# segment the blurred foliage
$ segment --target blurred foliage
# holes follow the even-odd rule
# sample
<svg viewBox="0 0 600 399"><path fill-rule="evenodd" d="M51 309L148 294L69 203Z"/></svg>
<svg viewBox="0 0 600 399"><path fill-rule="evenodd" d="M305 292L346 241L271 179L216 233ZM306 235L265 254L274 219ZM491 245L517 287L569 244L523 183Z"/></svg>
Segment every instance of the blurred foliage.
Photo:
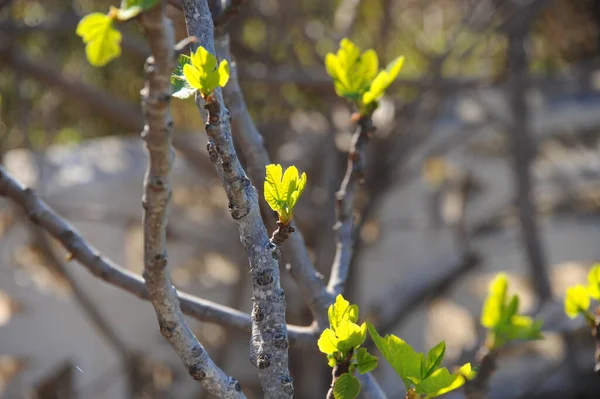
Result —
<svg viewBox="0 0 600 399"><path fill-rule="evenodd" d="M248 3L228 27L232 37L233 51L242 70L261 71L264 78L250 78L243 73L241 81L251 113L259 125L285 123L295 108L328 112L334 97L333 87L318 88L306 83L307 75L297 81L267 81L275 68L323 68L325 54L335 51L341 37L349 37L363 48L374 48L383 60L390 60L404 54L406 60L401 77L416 78L427 72L433 59L444 56L440 74L447 77L501 78L505 65L506 40L502 31L498 29L511 13L505 10L485 11L469 0L372 0L359 2L354 19L340 13L345 1L304 0L293 2L278 0L257 0ZM86 61L84 47L74 31L82 15L119 4L118 0L14 0L0 10L0 25L14 28L7 31L20 50L33 61L53 68L70 79L92 85L130 104L138 104L143 81L143 51L132 53L124 47L123 57L100 69L90 67ZM13 148L26 144L25 130L32 145L40 149L54 142L67 143L98 136L139 134L99 115L83 101L76 101L1 62L0 89L2 100L3 147ZM593 0L558 0L549 3L533 25L530 42L531 70L537 73L550 73L572 64L598 56L598 29ZM202 127L191 99L189 103L178 101L174 116L178 129L187 130ZM136 23L129 23L119 27L127 38L143 47L144 42ZM179 39L186 34L179 11L171 8L168 13L174 17ZM401 94L409 101L415 90L397 86L392 94ZM467 25L468 16L476 8L480 23Z"/></svg>

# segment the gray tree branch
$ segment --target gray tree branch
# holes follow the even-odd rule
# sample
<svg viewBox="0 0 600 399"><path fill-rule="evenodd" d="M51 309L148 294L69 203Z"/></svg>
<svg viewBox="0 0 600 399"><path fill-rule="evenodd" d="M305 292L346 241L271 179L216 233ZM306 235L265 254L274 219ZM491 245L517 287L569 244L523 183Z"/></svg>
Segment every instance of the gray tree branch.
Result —
<svg viewBox="0 0 600 399"><path fill-rule="evenodd" d="M209 140L207 148L228 197L231 214L238 225L241 240L248 254L252 279L253 290L252 335L250 349L250 360L257 368L265 398L279 399L293 397L293 381L289 374L288 365L288 336L285 315L285 295L280 285L279 264L279 252L276 246L271 243L260 213L257 191L252 185L238 159L233 144L231 134L230 115L223 101L221 90L217 88L204 108L208 111L206 130ZM182 5L189 36L197 36L200 44L208 51L215 54L214 27L207 1L182 0ZM197 95L197 103L204 114L201 98Z"/></svg>
<svg viewBox="0 0 600 399"><path fill-rule="evenodd" d="M235 138L248 163L251 176L254 181L263 181L265 173L265 166L271 162L265 147L263 138L254 123L247 109L238 80L236 63L232 59L229 44L229 38L228 34L223 34L215 39L219 59L227 59L230 63L230 79L223 92L233 116L232 122ZM290 236L284 250L292 262L290 269L292 276L299 284L309 299L309 304L317 323L316 330L319 334L328 324L327 312L329 307L333 302L333 296L328 292L320 274L316 271L308 256L305 243L300 232L297 227L295 233ZM387 397L370 372L366 374L357 376L361 382L363 395L369 399L383 399ZM312 346L316 346L314 340Z"/></svg>
<svg viewBox="0 0 600 399"><path fill-rule="evenodd" d="M146 123L142 134L149 156L149 161L144 182L143 209L144 277L150 300L155 309L161 333L171 345L193 378L199 381L206 390L219 397L241 399L245 398L240 385L235 379L226 375L212 360L205 349L195 336L187 324L182 313L176 291L172 284L167 268L168 262L166 240L167 208L171 193L169 174L174 160L174 151L171 145L171 137L173 123L169 108L171 89L170 77L176 63L174 28L164 12L165 4L161 1L158 5L142 14L140 20L150 47L151 55L146 62L145 68L147 76L145 86L141 93L143 111Z"/></svg>
<svg viewBox="0 0 600 399"><path fill-rule="evenodd" d="M337 222L334 228L336 232L337 248L327 289L333 297L343 293L348 274L354 247L354 224L353 209L355 196L359 182L363 180L363 163L366 155L365 146L374 128L371 117L361 117L358 122L349 153L346 173L336 197L336 204Z"/></svg>
<svg viewBox="0 0 600 399"><path fill-rule="evenodd" d="M232 126L236 141L248 164L248 169L251 179L255 182L262 182L264 178L266 165L272 163L266 150L262 136L256 127L248 111L238 79L237 72L237 65L230 55L229 34L221 34L215 40L216 49L220 59L227 59L230 64L230 80L222 92L233 116L232 121ZM296 224L292 223L295 232L287 238L287 243L283 247L284 254L291 260L289 271L292 276L298 283L309 300L309 305L316 320L323 329L328 324L327 317L327 310L332 301L332 297L327 293L326 288L321 276L316 270L308 255L303 236Z"/></svg>

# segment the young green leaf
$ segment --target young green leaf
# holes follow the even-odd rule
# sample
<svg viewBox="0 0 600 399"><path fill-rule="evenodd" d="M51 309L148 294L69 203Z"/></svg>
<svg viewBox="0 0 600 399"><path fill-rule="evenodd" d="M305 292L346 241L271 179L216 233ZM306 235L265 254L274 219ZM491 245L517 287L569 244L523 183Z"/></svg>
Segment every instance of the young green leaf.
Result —
<svg viewBox="0 0 600 399"><path fill-rule="evenodd" d="M367 105L380 99L384 94L387 89L397 77L404 63L404 57L400 56L390 63L385 70L380 71L373 80L368 91L364 93L362 100L363 104Z"/></svg>
<svg viewBox="0 0 600 399"><path fill-rule="evenodd" d="M77 27L76 34L81 37L86 45L86 55L89 63L93 66L99 67L105 65L112 60L120 56L121 52L120 44L122 37L120 32L113 27L113 17L100 13L93 13L84 17L79 23Z"/></svg>
<svg viewBox="0 0 600 399"><path fill-rule="evenodd" d="M360 326L352 322L348 321L343 321L335 330L335 334L338 340L337 346L339 351L344 353L360 345L365 341L366 337L366 323L364 323Z"/></svg>
<svg viewBox="0 0 600 399"><path fill-rule="evenodd" d="M357 305L350 305L349 301L345 300L340 293L336 298L336 302L328 308L328 316L331 327L335 330L339 324L345 321L349 321L355 323L358 319L359 310Z"/></svg>
<svg viewBox="0 0 600 399"><path fill-rule="evenodd" d="M576 285L578 286L571 287L566 290L566 295L564 299L564 305L565 313L571 318L576 318L580 313L584 314L587 312L590 305L590 298L588 292L585 287L581 285Z"/></svg>
<svg viewBox="0 0 600 399"><path fill-rule="evenodd" d="M446 347L444 340L434 347L430 349L425 360L422 364L422 368L421 377L423 380L427 378L437 369L438 369L442 362L445 354Z"/></svg>
<svg viewBox="0 0 600 399"><path fill-rule="evenodd" d="M494 328L502 319L504 311L508 285L507 275L503 273L499 273L495 279L490 284L489 289L489 293L484 305L481 317L481 324L487 328Z"/></svg>
<svg viewBox="0 0 600 399"><path fill-rule="evenodd" d="M395 335L388 335L381 337L376 330L373 325L367 322L369 333L372 339L377 347L404 382L407 389L413 384L418 384L421 380L421 369L424 358L423 354L417 352L407 343Z"/></svg>
<svg viewBox="0 0 600 399"><path fill-rule="evenodd" d="M519 315L519 296L513 295L508 303L508 277L503 273L501 273L490 283L488 296L483 307L481 322L483 326L489 329L488 335L487 344L490 349L496 349L512 340L533 340L542 338L541 329L542 325L542 321L535 321L531 318L527 316Z"/></svg>
<svg viewBox="0 0 600 399"><path fill-rule="evenodd" d="M595 264L591 269L588 275L588 285L587 289L588 289L589 296L597 300L600 300L600 264Z"/></svg>
<svg viewBox="0 0 600 399"><path fill-rule="evenodd" d="M364 374L369 372L373 370L377 367L378 361L377 357L371 355L366 348L360 348L356 353L356 360L359 373Z"/></svg>
<svg viewBox="0 0 600 399"><path fill-rule="evenodd" d="M178 62L176 67L171 77L171 81L173 93L172 96L176 98L183 99L189 98L195 94L196 90L189 85L183 74L183 69L184 65L191 63L191 57L182 54L178 58Z"/></svg>
<svg viewBox="0 0 600 399"><path fill-rule="evenodd" d="M358 379L354 376L348 373L345 373L338 377L335 383L333 391L335 399L353 399L357 397L360 391L361 385Z"/></svg>
<svg viewBox="0 0 600 399"><path fill-rule="evenodd" d="M266 176L264 184L264 191L265 199L271 208L278 213L280 221L287 224L292 220L294 208L305 187L307 180L305 172L300 176L296 166L290 166L283 175L282 166L280 165L271 164L266 166Z"/></svg>
<svg viewBox="0 0 600 399"><path fill-rule="evenodd" d="M190 58L191 63L185 63L183 66L183 75L189 86L199 91L204 99L208 98L217 87L224 87L227 83L229 79L229 70L227 61L223 60L217 66L217 58L200 45L195 53Z"/></svg>
<svg viewBox="0 0 600 399"><path fill-rule="evenodd" d="M377 54L372 50L368 50L362 54L359 48L349 40L345 38L340 43L340 47L336 54L330 53L326 55L325 62L326 70L333 80L335 89L338 96L347 98L353 101L359 101L364 92L368 90L372 80L375 78L378 68L378 61Z"/></svg>
<svg viewBox="0 0 600 399"><path fill-rule="evenodd" d="M333 330L327 327L322 333L317 343L319 350L327 355L331 355L339 351L338 346L339 340Z"/></svg>
<svg viewBox="0 0 600 399"><path fill-rule="evenodd" d="M146 11L158 4L158 0L122 0L120 8L115 10L117 18L122 21L125 21L135 17L141 13L141 12Z"/></svg>

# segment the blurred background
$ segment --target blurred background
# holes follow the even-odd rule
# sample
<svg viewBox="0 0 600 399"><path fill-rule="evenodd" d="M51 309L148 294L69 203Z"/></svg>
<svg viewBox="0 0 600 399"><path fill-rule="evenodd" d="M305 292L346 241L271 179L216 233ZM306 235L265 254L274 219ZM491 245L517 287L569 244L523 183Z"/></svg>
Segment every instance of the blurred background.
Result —
<svg viewBox="0 0 600 399"><path fill-rule="evenodd" d="M274 161L308 172L308 187L295 213L316 266L327 279L334 254L335 193L341 184L352 133L351 106L336 95L322 64L326 53L336 51L340 39L347 36L364 49L375 48L382 66L400 54L406 57L404 68L374 117L377 130L369 145L366 176L356 203L357 241L346 296L384 333L396 333L420 351L446 340L448 366L471 360L483 337L478 317L488 283L499 270L508 272L513 292L520 294L525 311L545 319L545 341L511 346L503 352L491 383L490 398L600 398L600 380L593 375L593 342L583 322L567 320L561 308L564 288L584 280L590 266L600 259L600 141L600 3L593 0L247 0L227 26L245 100ZM0 160L11 174L34 188L108 257L136 273L142 271L141 196L146 157L139 135L142 124L139 96L148 49L137 23L123 24L123 55L102 69L90 68L75 28L82 15L118 4L104 0L0 0ZM11 204L0 201L0 396L8 398L207 398L160 335L152 306L95 278L76 263L64 261L64 250L26 222ZM247 260L227 208L227 201L204 149L203 123L193 100L174 100L176 162L168 231L171 271L175 286L196 295L249 312L251 292ZM190 321L192 328L220 366L239 380L248 394L262 397L255 370L248 361L248 335L215 325ZM330 371L319 353L292 347L290 353L297 398L322 398L330 382ZM290 323L308 325L312 320L298 289L282 267ZM382 362L375 374L390 398L403 398L405 388L392 369ZM175 1L167 8L180 40L186 36L184 18Z"/></svg>

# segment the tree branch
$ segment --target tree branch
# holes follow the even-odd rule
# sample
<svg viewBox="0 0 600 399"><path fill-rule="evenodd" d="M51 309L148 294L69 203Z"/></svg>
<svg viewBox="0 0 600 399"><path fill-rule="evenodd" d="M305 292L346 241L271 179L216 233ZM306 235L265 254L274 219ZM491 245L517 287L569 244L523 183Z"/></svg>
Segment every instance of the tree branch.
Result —
<svg viewBox="0 0 600 399"><path fill-rule="evenodd" d="M248 111L238 79L236 62L232 59L230 51L230 42L228 34L223 34L215 39L216 49L220 59L227 59L230 65L230 80L223 90L224 95L232 115L232 125L235 139L247 162L250 176L255 183L263 181L265 174L265 168L271 161L264 145L264 139L256 127ZM295 223L291 223L296 232L289 236L283 250L286 256L291 260L289 270L292 276L302 289L304 294L309 301L309 306L319 326L323 328L328 325L327 316L327 309L333 301L331 296L327 293L326 288L321 276L316 270L308 255L303 235ZM259 184L258 190L262 190Z"/></svg>
<svg viewBox="0 0 600 399"><path fill-rule="evenodd" d="M358 185L363 179L363 163L365 156L365 146L374 128L371 117L361 117L357 124L357 128L352 140L352 144L348 156L347 170L339 191L336 195L336 211L338 220L334 228L336 232L337 247L327 290L333 297L343 293L345 284L348 276L349 266L352 258L354 243L354 223L353 210L354 200Z"/></svg>
<svg viewBox="0 0 600 399"><path fill-rule="evenodd" d="M80 235L70 223L58 215L31 189L25 187L19 183L0 166L0 196L8 198L24 210L29 220L45 230L63 246L69 252L69 256L76 260L92 274L98 278L144 300L149 300L148 293L141 276L131 272L104 257ZM185 314L199 321L215 323L230 328L245 332L251 332L251 318L246 314L234 309L205 300L183 292L178 292L181 308ZM291 343L308 347L314 347L317 337L315 329L311 327L293 326L288 326L288 332Z"/></svg>
<svg viewBox="0 0 600 399"><path fill-rule="evenodd" d="M171 345L193 378L199 381L206 390L215 395L225 398L245 398L240 385L235 379L226 375L212 360L205 349L197 339L187 324L182 313L176 291L167 272L167 251L166 240L167 208L171 193L169 174L174 160L174 151L171 146L171 137L173 123L169 109L171 94L170 76L175 66L175 33L171 23L164 14L165 4L161 1L157 6L143 13L140 20L151 50L151 55L146 62L145 66L147 77L145 86L141 93L143 110L146 122L142 135L149 154L149 161L144 182L144 192L143 201L144 277L150 300L155 309L161 333Z"/></svg>
<svg viewBox="0 0 600 399"><path fill-rule="evenodd" d="M241 240L248 254L253 283L253 320L250 354L250 360L257 368L265 398L274 399L293 397L293 381L289 374L288 365L288 341L285 314L285 296L280 284L278 247L271 243L261 217L257 192L250 182L237 157L232 141L229 110L225 107L220 89L216 89L205 107L208 112L206 131L209 138L207 149L227 194L231 214L238 225ZM183 0L182 4L189 36L196 36L203 47L215 55L213 23L211 14L206 0L197 1ZM202 111L200 98L197 94L197 103Z"/></svg>

